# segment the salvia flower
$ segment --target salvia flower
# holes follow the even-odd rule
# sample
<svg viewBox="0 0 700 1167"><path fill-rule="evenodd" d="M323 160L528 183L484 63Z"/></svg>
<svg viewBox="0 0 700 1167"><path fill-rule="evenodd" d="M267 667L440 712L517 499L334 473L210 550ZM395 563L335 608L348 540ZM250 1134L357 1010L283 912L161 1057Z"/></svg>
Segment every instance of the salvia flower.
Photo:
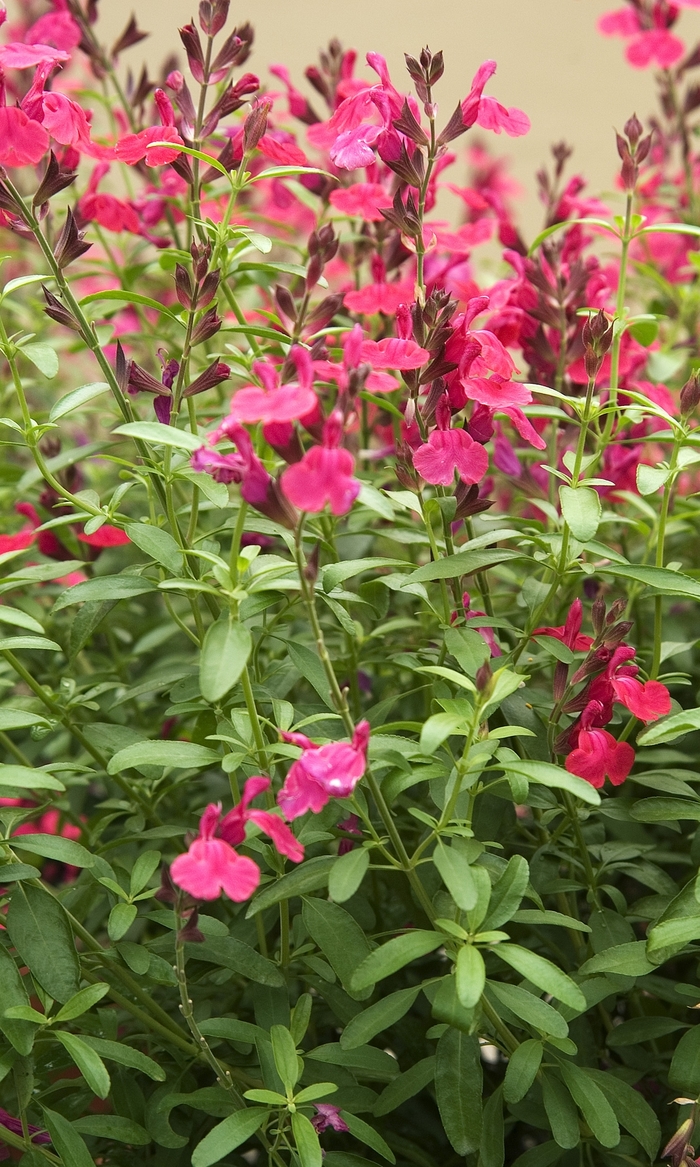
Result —
<svg viewBox="0 0 700 1167"><path fill-rule="evenodd" d="M253 860L236 852L234 848L245 840L245 822L252 821L270 836L278 851L298 863L303 857L303 849L284 822L271 812L250 809L249 804L256 796L269 788L269 779L260 776L249 779L246 783L241 803L221 819L221 804L209 804L201 817L199 833L186 852L175 859L170 868L172 882L197 900L215 900L224 892L232 901L241 902L251 897L259 884L260 870Z"/></svg>
<svg viewBox="0 0 700 1167"><path fill-rule="evenodd" d="M595 727L595 723L604 711L601 703L592 699L583 711L579 722L577 746L568 755L565 762L566 770L582 778L597 788L602 788L607 776L613 785L620 785L628 776L635 760L634 749L626 742L619 742L606 730Z"/></svg>
<svg viewBox="0 0 700 1167"><path fill-rule="evenodd" d="M329 742L321 747L302 734L282 732L283 740L302 747L302 754L291 766L283 786L277 797L277 801L287 819L291 821L310 810L314 813L319 813L331 798L344 798L350 796L365 771L370 729L368 721L362 721L357 726L351 742Z"/></svg>
<svg viewBox="0 0 700 1167"><path fill-rule="evenodd" d="M571 605L564 625L555 627L549 626L540 627L533 632L532 636L548 636L558 640L572 651L585 651L590 648L593 643L593 638L580 632L583 619L583 608L581 600L577 598Z"/></svg>
<svg viewBox="0 0 700 1167"><path fill-rule="evenodd" d="M464 428L450 428L451 413L447 397L443 396L436 409L437 428L432 431L427 441L415 450L413 456L413 465L424 480L430 484L447 486L454 484L455 472L463 483L473 485L484 477L488 469L488 455L484 447L474 440Z"/></svg>
<svg viewBox="0 0 700 1167"><path fill-rule="evenodd" d="M314 1103L316 1114L311 1120L313 1126L317 1133L321 1133L329 1128L339 1132L347 1132L349 1129L341 1115L340 1108L330 1103Z"/></svg>
<svg viewBox="0 0 700 1167"><path fill-rule="evenodd" d="M314 446L306 452L300 461L288 467L281 476L281 488L287 499L299 510L314 513L322 511L329 504L332 514L341 515L350 510L361 488L361 483L353 477L355 463L352 454L340 445L343 434L343 420L340 411L334 411L324 424L322 444Z"/></svg>
<svg viewBox="0 0 700 1167"><path fill-rule="evenodd" d="M262 383L262 387L248 385L237 391L232 399L229 417L219 429L224 430L229 421L249 424L279 422L288 422L304 418L316 409L317 399L313 389L313 366L308 351L297 345L292 347L290 355L297 369L297 382L281 385L279 370L268 360L256 360L253 365L253 370Z"/></svg>

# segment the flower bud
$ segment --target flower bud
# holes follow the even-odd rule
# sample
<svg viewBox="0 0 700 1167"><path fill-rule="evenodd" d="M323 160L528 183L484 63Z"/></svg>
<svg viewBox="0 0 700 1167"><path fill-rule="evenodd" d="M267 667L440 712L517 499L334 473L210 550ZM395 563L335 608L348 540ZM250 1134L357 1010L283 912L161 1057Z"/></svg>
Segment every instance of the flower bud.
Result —
<svg viewBox="0 0 700 1167"><path fill-rule="evenodd" d="M475 677L475 681L477 689L480 693L485 693L490 686L493 675L489 662L485 661L476 672Z"/></svg>
<svg viewBox="0 0 700 1167"><path fill-rule="evenodd" d="M197 82L201 83L205 82L204 69L204 57L200 37L192 22L179 29L179 35L186 53L192 75Z"/></svg>
<svg viewBox="0 0 700 1167"><path fill-rule="evenodd" d="M244 149L247 154L255 149L266 131L268 116L272 106L272 100L260 100L253 108L246 118L244 124Z"/></svg>
<svg viewBox="0 0 700 1167"><path fill-rule="evenodd" d="M230 0L200 0L199 9L199 19L200 27L205 34L210 37L216 36L224 26L227 20Z"/></svg>
<svg viewBox="0 0 700 1167"><path fill-rule="evenodd" d="M681 390L680 395L680 403L681 413L683 417L687 417L694 412L700 402L700 370L695 370L690 377Z"/></svg>

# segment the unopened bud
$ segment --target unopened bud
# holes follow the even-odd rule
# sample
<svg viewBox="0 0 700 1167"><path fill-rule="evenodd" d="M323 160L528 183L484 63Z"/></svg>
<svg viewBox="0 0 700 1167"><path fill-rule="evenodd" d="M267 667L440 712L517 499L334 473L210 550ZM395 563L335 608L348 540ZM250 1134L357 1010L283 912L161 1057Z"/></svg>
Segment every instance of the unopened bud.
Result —
<svg viewBox="0 0 700 1167"><path fill-rule="evenodd" d="M320 543L316 543L312 552L307 558L307 562L303 572L305 580L314 583L318 577L319 565Z"/></svg>
<svg viewBox="0 0 700 1167"><path fill-rule="evenodd" d="M591 609L591 621L594 631L597 637L603 631L605 620L605 603L602 597L598 597L594 602Z"/></svg>
<svg viewBox="0 0 700 1167"><path fill-rule="evenodd" d="M266 130L268 116L273 104L270 100L264 100L256 104L246 118L244 124L244 149L247 154L257 147Z"/></svg>
<svg viewBox="0 0 700 1167"><path fill-rule="evenodd" d="M693 413L700 402L700 370L695 370L690 377L681 390L680 395L680 400L681 414L686 417Z"/></svg>
<svg viewBox="0 0 700 1167"><path fill-rule="evenodd" d="M643 127L635 113L627 121L624 126L624 132L633 148L636 146L643 132Z"/></svg>
<svg viewBox="0 0 700 1167"><path fill-rule="evenodd" d="M480 693L484 693L490 684L493 674L489 662L485 661L476 672L475 681L477 689Z"/></svg>

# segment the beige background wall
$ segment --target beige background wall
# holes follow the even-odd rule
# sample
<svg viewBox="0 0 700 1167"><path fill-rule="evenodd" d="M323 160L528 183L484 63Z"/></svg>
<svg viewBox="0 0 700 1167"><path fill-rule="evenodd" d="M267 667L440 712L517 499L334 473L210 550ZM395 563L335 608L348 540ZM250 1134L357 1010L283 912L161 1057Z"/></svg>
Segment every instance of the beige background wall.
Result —
<svg viewBox="0 0 700 1167"><path fill-rule="evenodd" d="M487 134L492 146L512 157L516 176L528 190L528 225L533 227L539 222L532 175L547 157L550 145L564 138L575 146L574 167L588 176L592 193L610 189L617 164L613 132L634 111L647 115L654 107L654 71L636 71L626 64L622 40L602 38L595 28L600 13L622 6L625 0L231 0L232 19L252 21L257 31L256 49L248 67L270 82L266 68L271 62L284 62L304 89L303 68L314 60L318 50L334 35L357 49L361 58L371 48L387 56L397 88L403 88L403 51L417 53L423 44L445 51L446 72L437 95L446 117L467 90L473 73L485 58L497 59L498 71L486 90L505 104L521 106L532 119L532 131L519 141ZM164 53L178 47L176 28L196 14L197 0L136 0L130 5L118 0L100 0L101 23L108 41L119 33L133 7L141 26L155 34L127 54L132 67L144 59L154 68ZM700 12L686 11L677 28L689 46L700 38Z"/></svg>

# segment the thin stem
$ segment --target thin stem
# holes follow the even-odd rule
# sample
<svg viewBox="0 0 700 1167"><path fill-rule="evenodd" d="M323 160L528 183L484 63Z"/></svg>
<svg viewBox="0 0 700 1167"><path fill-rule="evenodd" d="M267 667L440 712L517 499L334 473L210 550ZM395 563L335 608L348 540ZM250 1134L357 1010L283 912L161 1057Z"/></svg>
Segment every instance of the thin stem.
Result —
<svg viewBox="0 0 700 1167"><path fill-rule="evenodd" d="M621 323L624 316L629 247L631 242L631 222L633 202L633 191L627 193L619 272L619 278L615 310L615 323ZM619 384L619 364L623 331L618 330L612 341L610 380L607 418L601 444L602 448L606 447L611 437L616 415L617 395Z"/></svg>

